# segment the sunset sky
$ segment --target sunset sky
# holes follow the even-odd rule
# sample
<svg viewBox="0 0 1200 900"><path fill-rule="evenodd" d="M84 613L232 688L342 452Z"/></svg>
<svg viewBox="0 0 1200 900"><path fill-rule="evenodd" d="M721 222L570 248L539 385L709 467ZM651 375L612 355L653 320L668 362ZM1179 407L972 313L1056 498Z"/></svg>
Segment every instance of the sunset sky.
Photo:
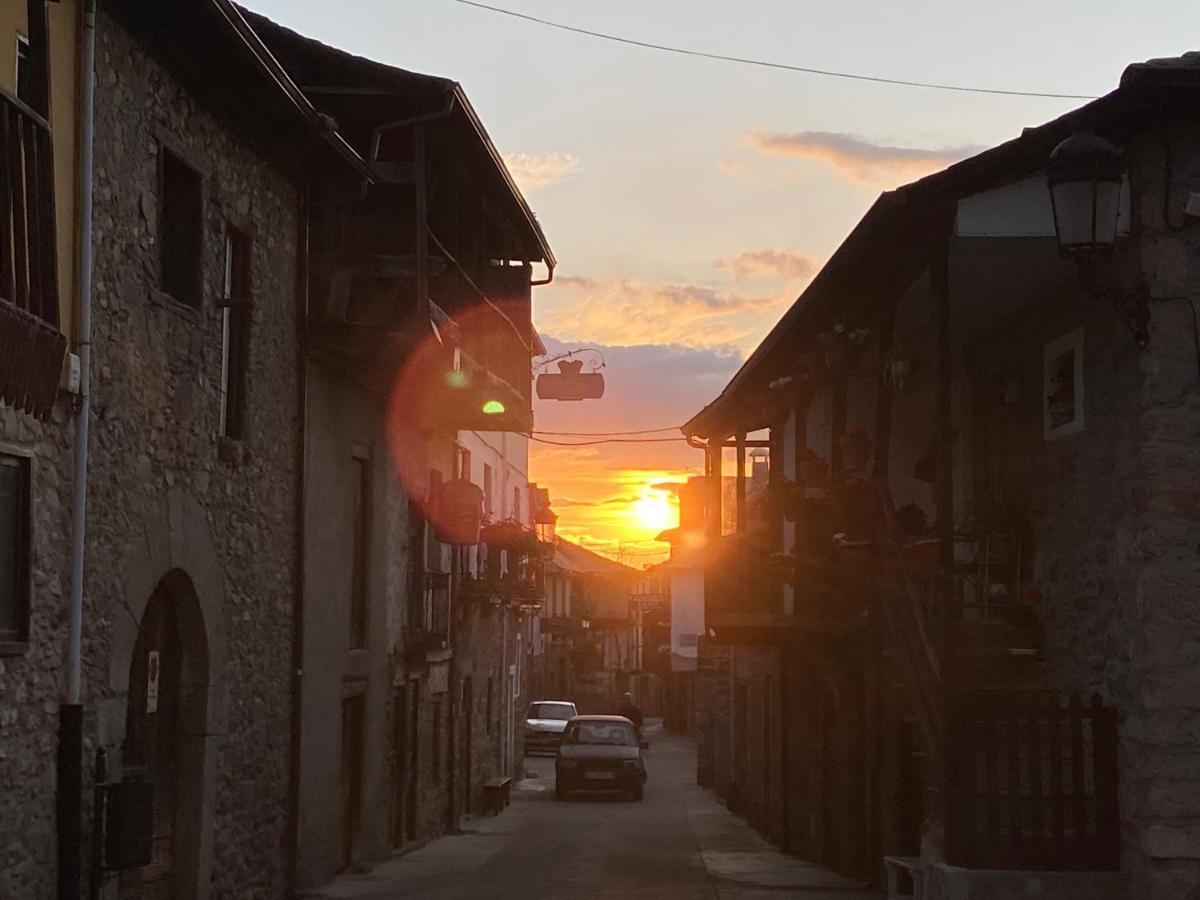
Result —
<svg viewBox="0 0 1200 900"><path fill-rule="evenodd" d="M552 432L628 431L679 425L715 395L882 190L911 180L1064 112L1085 101L953 93L834 79L690 58L557 31L445 0L249 0L255 10L326 43L393 65L461 82L538 215L560 262L554 285L535 291L535 322L551 350L595 345L604 353L608 393L602 402L537 404L535 428ZM1163 2L1007 3L751 0L494 0L497 6L586 28L664 44L804 66L894 78L1026 91L1097 95L1114 88L1127 62L1186 52L1199 17L1191 0ZM530 477L549 487L562 534L640 565L662 557L654 535L673 524L672 495L654 486L684 479L702 464L700 454L680 442L570 447L533 444Z"/></svg>

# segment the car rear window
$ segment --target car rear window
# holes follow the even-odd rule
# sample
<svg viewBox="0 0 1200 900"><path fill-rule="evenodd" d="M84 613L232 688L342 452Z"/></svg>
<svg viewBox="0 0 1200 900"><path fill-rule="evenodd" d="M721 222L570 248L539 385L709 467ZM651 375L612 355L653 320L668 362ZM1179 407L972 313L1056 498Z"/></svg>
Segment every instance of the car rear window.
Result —
<svg viewBox="0 0 1200 900"><path fill-rule="evenodd" d="M627 746L637 746L637 741L630 725L618 722L579 722L568 726L564 739L567 743Z"/></svg>
<svg viewBox="0 0 1200 900"><path fill-rule="evenodd" d="M527 715L527 719L558 720L568 720L576 715L575 707L571 704L563 703L531 703Z"/></svg>

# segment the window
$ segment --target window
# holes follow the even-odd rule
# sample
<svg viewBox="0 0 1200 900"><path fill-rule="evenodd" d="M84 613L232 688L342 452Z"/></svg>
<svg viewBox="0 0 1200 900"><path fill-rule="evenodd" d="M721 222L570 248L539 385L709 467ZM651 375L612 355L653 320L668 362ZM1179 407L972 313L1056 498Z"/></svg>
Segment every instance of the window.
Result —
<svg viewBox="0 0 1200 900"><path fill-rule="evenodd" d="M515 520L519 520L521 516L520 489L519 487L514 487L513 492L513 502L511 514L511 518Z"/></svg>
<svg viewBox="0 0 1200 900"><path fill-rule="evenodd" d="M442 725L442 704L439 699L433 703L433 718L431 756L432 773L434 782L440 784L442 779L442 737L441 733Z"/></svg>
<svg viewBox="0 0 1200 900"><path fill-rule="evenodd" d="M28 638L30 583L30 471L28 458L0 453L0 642L26 642Z"/></svg>
<svg viewBox="0 0 1200 900"><path fill-rule="evenodd" d="M492 514L493 510L493 470L490 464L484 462L483 471L484 512L489 518Z"/></svg>
<svg viewBox="0 0 1200 900"><path fill-rule="evenodd" d="M21 34L16 36L16 63L15 78L17 98L32 106L33 99L32 95L33 81L31 49L29 39Z"/></svg>
<svg viewBox="0 0 1200 900"><path fill-rule="evenodd" d="M371 494L370 471L370 458L364 453L356 452L354 459L353 514L352 532L353 536L350 617L350 645L352 649L366 647L368 619L368 580Z"/></svg>
<svg viewBox="0 0 1200 900"><path fill-rule="evenodd" d="M494 677L490 674L487 681L486 706L486 713L485 726L487 735L493 733L494 705Z"/></svg>
<svg viewBox="0 0 1200 900"><path fill-rule="evenodd" d="M226 232L224 281L222 298L223 314L222 337L221 432L226 437L240 441L245 434L247 374L249 359L249 336L251 320L251 242L248 236L230 226Z"/></svg>
<svg viewBox="0 0 1200 900"><path fill-rule="evenodd" d="M202 251L202 184L200 175L171 152L163 149L160 156L160 278L162 290L178 301L194 307L200 306L202 277L201 263Z"/></svg>
<svg viewBox="0 0 1200 900"><path fill-rule="evenodd" d="M470 481L472 476L471 457L470 451L460 447L458 448L458 477L463 480Z"/></svg>

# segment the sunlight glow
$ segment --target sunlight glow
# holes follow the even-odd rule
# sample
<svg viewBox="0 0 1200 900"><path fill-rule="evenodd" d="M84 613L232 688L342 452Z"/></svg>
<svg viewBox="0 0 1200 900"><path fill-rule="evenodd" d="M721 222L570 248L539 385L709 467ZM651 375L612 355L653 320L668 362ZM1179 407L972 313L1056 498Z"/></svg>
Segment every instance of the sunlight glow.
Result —
<svg viewBox="0 0 1200 900"><path fill-rule="evenodd" d="M665 494L659 491L655 491L638 498L631 504L630 509L639 527L654 531L660 531L673 527L675 523L675 508Z"/></svg>

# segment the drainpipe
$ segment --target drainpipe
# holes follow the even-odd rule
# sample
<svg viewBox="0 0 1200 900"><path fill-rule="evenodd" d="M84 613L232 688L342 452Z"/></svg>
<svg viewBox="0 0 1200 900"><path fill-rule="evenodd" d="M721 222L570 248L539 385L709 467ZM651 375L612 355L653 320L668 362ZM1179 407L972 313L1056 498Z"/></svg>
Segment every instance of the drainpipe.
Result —
<svg viewBox="0 0 1200 900"><path fill-rule="evenodd" d="M78 346L80 361L80 382L76 429L72 522L73 534L69 606L66 698L60 709L57 827L58 845L58 895L63 898L78 897L81 885L82 803L82 746L81 659L84 565L90 405L92 257L92 216L96 0L85 0L81 47L79 200L78 275Z"/></svg>
<svg viewBox="0 0 1200 900"><path fill-rule="evenodd" d="M306 519L306 463L308 454L307 405L309 386L309 362L307 352L307 327L309 312L309 247L311 200L307 179L301 174L300 213L297 231L297 269L296 292L297 338L297 393L296 510L294 537L294 552L296 561L295 590L292 609L291 702L290 766L289 783L288 896L296 896L299 881L301 772L303 679L304 607L306 583L305 531Z"/></svg>

